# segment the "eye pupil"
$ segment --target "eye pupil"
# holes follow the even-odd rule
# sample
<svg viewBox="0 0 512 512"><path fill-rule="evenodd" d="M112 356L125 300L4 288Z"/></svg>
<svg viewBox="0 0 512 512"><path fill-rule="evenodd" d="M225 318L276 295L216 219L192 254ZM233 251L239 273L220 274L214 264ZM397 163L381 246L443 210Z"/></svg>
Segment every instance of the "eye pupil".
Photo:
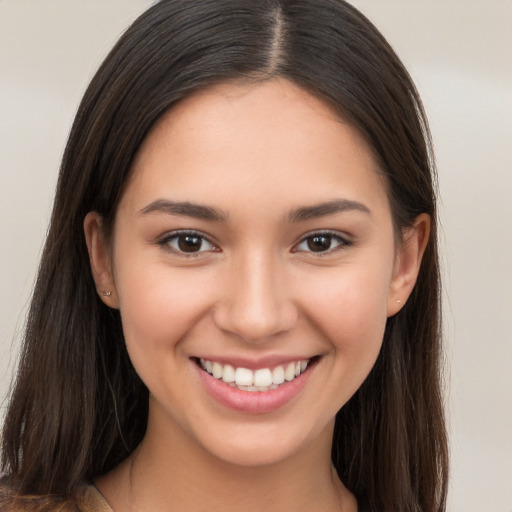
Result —
<svg viewBox="0 0 512 512"><path fill-rule="evenodd" d="M178 246L181 251L190 253L192 252L196 252L200 250L202 245L202 238L197 236L191 235L185 235L178 238Z"/></svg>
<svg viewBox="0 0 512 512"><path fill-rule="evenodd" d="M308 249L314 252L319 252L324 251L330 249L331 245L331 236L327 235L317 235L315 236L309 237L307 241Z"/></svg>

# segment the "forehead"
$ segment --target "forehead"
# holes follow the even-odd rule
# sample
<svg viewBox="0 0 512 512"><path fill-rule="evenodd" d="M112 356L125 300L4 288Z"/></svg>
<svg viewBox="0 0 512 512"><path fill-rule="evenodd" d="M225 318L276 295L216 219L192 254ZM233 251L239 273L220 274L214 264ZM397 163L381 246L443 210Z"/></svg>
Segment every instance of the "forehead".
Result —
<svg viewBox="0 0 512 512"><path fill-rule="evenodd" d="M247 204L253 196L257 204L292 206L293 202L306 203L323 201L333 194L342 194L345 199L361 200L361 196L374 207L387 208L385 186L371 151L358 131L341 119L326 103L286 80L278 79L250 85L225 84L212 87L188 97L172 108L159 120L142 145L133 164L132 175L125 194L140 203L161 196L181 200L193 200L206 203L227 201L232 203L237 196L244 196Z"/></svg>

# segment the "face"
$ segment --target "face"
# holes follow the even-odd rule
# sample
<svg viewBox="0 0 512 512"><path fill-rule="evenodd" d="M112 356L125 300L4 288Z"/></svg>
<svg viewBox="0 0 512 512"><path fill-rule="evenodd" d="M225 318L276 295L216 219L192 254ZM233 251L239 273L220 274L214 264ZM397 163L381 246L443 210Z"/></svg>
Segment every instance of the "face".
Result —
<svg viewBox="0 0 512 512"><path fill-rule="evenodd" d="M167 113L147 137L134 163L132 176L122 197L109 247L101 238L98 217L91 214L85 224L93 269L99 287L113 290L105 302L120 309L128 352L136 370L150 391L149 435L153 432L178 432L187 443L225 461L249 466L279 461L330 438L336 412L346 403L367 376L379 353L387 317L398 310L397 301L407 293L403 259L396 252L391 214L385 187L372 154L356 130L337 117L324 103L289 82L277 79L256 85L221 85L186 99Z"/></svg>

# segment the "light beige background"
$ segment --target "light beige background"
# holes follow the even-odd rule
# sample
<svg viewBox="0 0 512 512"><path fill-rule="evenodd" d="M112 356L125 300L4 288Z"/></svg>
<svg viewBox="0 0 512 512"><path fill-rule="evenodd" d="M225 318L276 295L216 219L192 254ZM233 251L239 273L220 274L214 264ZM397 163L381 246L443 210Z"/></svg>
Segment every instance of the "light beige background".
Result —
<svg viewBox="0 0 512 512"><path fill-rule="evenodd" d="M449 389L447 393L451 434L452 474L449 510L455 512L512 512L512 36L512 0L352 0L382 30L410 70L422 94L430 119L437 152L441 192L441 214L445 267L445 311ZM152 3L148 0L0 0L0 397L7 393L25 312L47 226L59 162L75 110L90 77L121 32L136 15Z"/></svg>

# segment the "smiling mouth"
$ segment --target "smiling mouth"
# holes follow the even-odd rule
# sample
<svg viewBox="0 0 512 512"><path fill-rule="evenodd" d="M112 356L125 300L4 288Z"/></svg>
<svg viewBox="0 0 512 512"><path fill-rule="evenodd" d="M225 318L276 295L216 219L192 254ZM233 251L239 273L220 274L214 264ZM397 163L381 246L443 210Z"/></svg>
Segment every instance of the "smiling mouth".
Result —
<svg viewBox="0 0 512 512"><path fill-rule="evenodd" d="M273 368L262 368L254 370L241 367L235 367L231 365L203 359L197 359L197 364L208 374L232 387L243 391L260 392L264 392L276 389L294 380L306 371L308 367L317 357L314 358L290 362L284 365L280 365Z"/></svg>

